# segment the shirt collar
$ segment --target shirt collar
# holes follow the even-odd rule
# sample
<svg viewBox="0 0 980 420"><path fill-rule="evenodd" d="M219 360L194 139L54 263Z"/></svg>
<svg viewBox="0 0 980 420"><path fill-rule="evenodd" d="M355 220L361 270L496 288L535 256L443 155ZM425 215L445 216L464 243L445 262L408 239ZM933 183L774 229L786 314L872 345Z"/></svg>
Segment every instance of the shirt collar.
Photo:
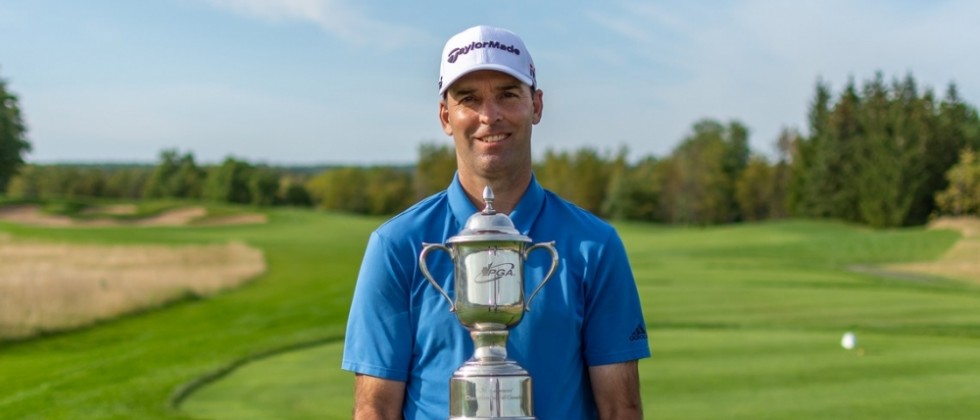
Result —
<svg viewBox="0 0 980 420"><path fill-rule="evenodd" d="M530 183L514 210L508 215L519 232L524 235L528 235L533 224L542 209L545 196L544 191L533 174ZM482 205L479 210L471 203L460 183L457 173L454 177L453 182L447 190L450 208L456 220L460 231L474 213L482 210Z"/></svg>

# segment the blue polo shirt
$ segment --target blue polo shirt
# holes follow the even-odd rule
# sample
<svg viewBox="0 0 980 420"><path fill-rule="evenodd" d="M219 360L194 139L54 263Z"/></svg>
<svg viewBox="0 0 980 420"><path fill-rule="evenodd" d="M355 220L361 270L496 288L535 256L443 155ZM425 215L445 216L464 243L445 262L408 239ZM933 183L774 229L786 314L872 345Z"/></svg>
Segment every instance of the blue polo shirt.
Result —
<svg viewBox="0 0 980 420"><path fill-rule="evenodd" d="M534 413L540 420L597 418L588 376L588 366L616 363L650 357L646 328L632 271L619 236L607 222L543 189L534 178L510 217L518 230L536 243L554 241L560 258L559 269L534 300L519 325L512 329L508 343L508 356L527 370L533 379ZM449 309L449 304L422 275L418 262L423 243L443 243L461 231L469 217L478 211L466 196L457 177L446 191L430 196L382 225L371 235L357 281L347 326L342 369L406 383L404 415L407 420L448 418L448 383L454 371L473 355L473 344L468 332ZM427 256L429 271L450 296L454 297L453 263L446 252L434 251ZM550 268L551 256L546 250L534 250L525 263L525 292L528 297Z"/></svg>

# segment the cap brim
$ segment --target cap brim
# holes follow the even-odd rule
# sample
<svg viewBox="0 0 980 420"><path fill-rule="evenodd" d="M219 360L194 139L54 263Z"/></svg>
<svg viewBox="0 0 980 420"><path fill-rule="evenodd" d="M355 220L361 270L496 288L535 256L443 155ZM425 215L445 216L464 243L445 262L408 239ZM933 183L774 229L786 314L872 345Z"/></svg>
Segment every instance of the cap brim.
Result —
<svg viewBox="0 0 980 420"><path fill-rule="evenodd" d="M440 96L444 95L451 85L464 76L473 72L483 70L492 70L504 73L516 78L523 83L529 86L534 86L534 81L532 79L508 66L498 64L488 63L486 64L476 65L457 75L447 80L443 80L443 84L439 91Z"/></svg>

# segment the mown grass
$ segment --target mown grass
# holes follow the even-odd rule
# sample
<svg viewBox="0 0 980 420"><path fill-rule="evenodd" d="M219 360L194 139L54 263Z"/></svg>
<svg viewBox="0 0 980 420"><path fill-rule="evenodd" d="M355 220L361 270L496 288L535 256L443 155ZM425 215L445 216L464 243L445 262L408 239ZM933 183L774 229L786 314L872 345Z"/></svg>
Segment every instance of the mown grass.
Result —
<svg viewBox="0 0 980 420"><path fill-rule="evenodd" d="M642 293L654 357L640 364L646 418L973 418L980 407L973 390L980 376L980 290L969 285L938 279L892 279L851 272L850 265L937 258L957 239L957 233L916 229L874 231L837 223L796 221L712 228L668 228L639 224L620 225ZM337 343L252 363L192 396L184 406L188 412L207 418L349 418L351 375L336 369L343 348ZM841 335L848 330L858 332L860 349L845 352L839 345Z"/></svg>
<svg viewBox="0 0 980 420"><path fill-rule="evenodd" d="M980 411L975 389L980 372L980 293L976 287L950 281L927 279L900 280L852 272L849 266L934 259L956 242L957 233L916 229L877 231L831 222L793 221L711 228L669 228L640 224L620 224L642 295L654 357L640 363L647 418L968 418ZM269 263L268 275L239 290L206 300L184 302L89 329L26 342L0 344L0 418L349 418L351 375L339 370L340 342L271 357L245 366L189 397L180 411L168 408L168 399L184 384L239 360L292 345L341 339L353 284L367 235L381 220L297 211L273 211L268 225L205 228L47 229L0 225L1 231L48 240L121 243L194 243L239 240L264 249ZM840 335L849 329L858 333L861 352L840 349Z"/></svg>

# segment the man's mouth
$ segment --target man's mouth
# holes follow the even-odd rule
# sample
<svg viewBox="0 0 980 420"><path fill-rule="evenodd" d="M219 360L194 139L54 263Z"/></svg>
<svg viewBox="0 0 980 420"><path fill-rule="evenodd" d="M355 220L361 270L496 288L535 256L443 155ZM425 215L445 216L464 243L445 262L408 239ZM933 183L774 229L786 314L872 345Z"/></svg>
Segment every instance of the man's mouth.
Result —
<svg viewBox="0 0 980 420"><path fill-rule="evenodd" d="M475 138L479 141L486 143L495 143L501 141L505 139L510 136L507 134L496 134Z"/></svg>

